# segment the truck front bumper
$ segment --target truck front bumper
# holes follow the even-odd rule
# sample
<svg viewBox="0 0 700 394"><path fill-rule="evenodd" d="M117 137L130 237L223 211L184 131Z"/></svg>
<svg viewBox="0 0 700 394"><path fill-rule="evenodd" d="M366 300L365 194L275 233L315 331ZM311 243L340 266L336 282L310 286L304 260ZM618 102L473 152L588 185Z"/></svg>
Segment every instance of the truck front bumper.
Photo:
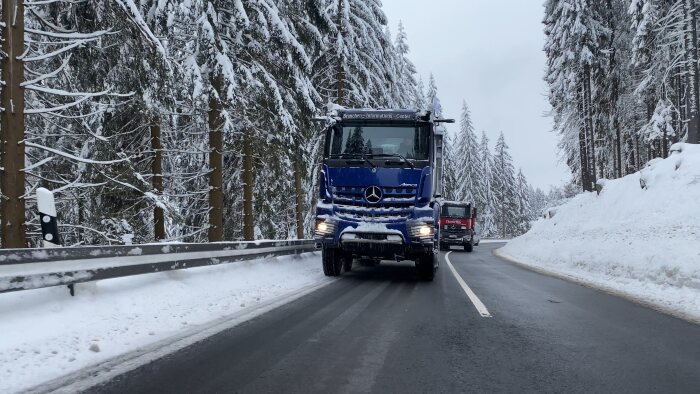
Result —
<svg viewBox="0 0 700 394"><path fill-rule="evenodd" d="M471 236L457 236L453 238L448 235L449 236L441 237L440 242L441 244L446 245L464 245L469 243L472 241Z"/></svg>
<svg viewBox="0 0 700 394"><path fill-rule="evenodd" d="M424 221L416 220L409 220L400 222L382 223L383 229L370 231L361 225L362 223L339 220L329 221L325 232L316 231L315 238L317 247L323 247L338 248L345 252L358 256L392 259L402 258L412 258L416 255L432 251L434 247L434 229L429 232L421 231L421 227L432 225Z"/></svg>

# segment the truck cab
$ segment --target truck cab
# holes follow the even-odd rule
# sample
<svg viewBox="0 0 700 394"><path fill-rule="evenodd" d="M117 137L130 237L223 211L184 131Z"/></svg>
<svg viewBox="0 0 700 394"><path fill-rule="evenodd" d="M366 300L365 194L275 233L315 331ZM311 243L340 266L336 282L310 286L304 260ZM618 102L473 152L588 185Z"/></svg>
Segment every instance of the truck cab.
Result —
<svg viewBox="0 0 700 394"><path fill-rule="evenodd" d="M437 268L436 245L438 212L435 203L442 189L442 128L439 123L452 121L435 119L432 115L414 110L361 110L341 109L326 117L325 140L314 235L317 245L322 251L324 273L328 276L339 276L343 270L350 271L355 259L377 263L382 260L413 260L421 276L431 280Z"/></svg>
<svg viewBox="0 0 700 394"><path fill-rule="evenodd" d="M440 205L439 230L439 242L440 250L447 250L451 246L455 245L463 247L468 252L472 252L474 245L478 242L475 236L476 210L471 202L443 201Z"/></svg>

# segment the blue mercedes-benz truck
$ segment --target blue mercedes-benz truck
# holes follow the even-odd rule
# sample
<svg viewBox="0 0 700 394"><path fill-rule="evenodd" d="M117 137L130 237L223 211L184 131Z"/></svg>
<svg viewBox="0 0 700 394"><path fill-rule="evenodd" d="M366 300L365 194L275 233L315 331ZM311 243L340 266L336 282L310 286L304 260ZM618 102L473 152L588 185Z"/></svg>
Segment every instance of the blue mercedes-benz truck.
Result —
<svg viewBox="0 0 700 394"><path fill-rule="evenodd" d="M384 260L413 260L420 275L431 281L437 269L437 226L439 214L436 200L441 197L442 183L443 127L439 124L454 122L448 119L436 119L431 113L412 110L369 110L341 109L324 118L326 123L323 165L320 176L320 195L316 210L315 239L322 251L323 269L326 276L339 276L343 270L350 271L355 260L374 263Z"/></svg>

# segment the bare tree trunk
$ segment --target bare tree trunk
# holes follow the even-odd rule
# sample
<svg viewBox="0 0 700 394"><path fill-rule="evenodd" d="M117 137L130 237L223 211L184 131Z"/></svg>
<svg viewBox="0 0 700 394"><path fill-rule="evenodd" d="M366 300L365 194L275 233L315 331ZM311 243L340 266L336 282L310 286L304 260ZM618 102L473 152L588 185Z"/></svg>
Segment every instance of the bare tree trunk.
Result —
<svg viewBox="0 0 700 394"><path fill-rule="evenodd" d="M607 0L607 14L610 21L611 35L611 40L610 45L611 49L609 57L609 71L613 76L610 100L608 104L608 112L612 117L612 127L615 135L614 139L609 142L613 145L614 153L614 165L612 177L622 178L622 141L620 119L620 115L618 109L618 104L620 97L620 74L617 68L617 52L614 44L618 36L618 31L617 27L614 23L614 16L615 12L612 0Z"/></svg>
<svg viewBox="0 0 700 394"><path fill-rule="evenodd" d="M685 54L688 71L687 75L690 98L690 109L688 127L688 136L687 141L691 143L700 143L700 117L699 110L700 96L698 76L697 34L695 0L685 0L684 5L684 14L689 25L688 31L685 35L686 50Z"/></svg>
<svg viewBox="0 0 700 394"><path fill-rule="evenodd" d="M82 225L85 221L84 214L84 202L83 197L77 194L74 196L76 203L77 201L78 224ZM76 228L77 243L81 245L84 241L84 232L83 228Z"/></svg>
<svg viewBox="0 0 700 394"><path fill-rule="evenodd" d="M503 183L501 190L501 221L501 228L502 238L504 239L506 238L506 234L505 213L505 188Z"/></svg>
<svg viewBox="0 0 700 394"><path fill-rule="evenodd" d="M640 137L636 136L634 138L635 142L636 158L636 167L635 171L639 171L641 168L641 152L640 147L639 138Z"/></svg>
<svg viewBox="0 0 700 394"><path fill-rule="evenodd" d="M23 170L25 158L25 146L23 142L25 129L24 116L24 89L20 86L24 78L23 62L18 58L24 52L24 1L2 0L2 21L4 25L2 29L2 50L5 55L2 59L2 78L5 84L2 90L0 104L4 110L1 116L0 134L2 176L0 181L1 201L1 208L0 231L2 235L2 247L7 248L26 248L25 199L25 175Z"/></svg>
<svg viewBox="0 0 700 394"><path fill-rule="evenodd" d="M625 175L630 174L635 172L636 170L635 166L636 162L636 155L634 147L634 139L632 135L628 132L624 133L625 143Z"/></svg>
<svg viewBox="0 0 700 394"><path fill-rule="evenodd" d="M596 181L596 177L597 173L596 168L595 139L595 132L593 124L593 115L591 91L591 75L589 66L584 66L584 89L585 111L585 123L586 133L589 139L587 152L588 151L590 155L588 162L590 166L589 171L589 191L593 191L593 185Z"/></svg>
<svg viewBox="0 0 700 394"><path fill-rule="evenodd" d="M683 75L683 71L679 65L677 71L677 90L678 98L677 96L679 112L678 127L676 134L676 138L680 140L685 134L687 127L686 121L688 117L687 89L687 86L684 85L682 75Z"/></svg>
<svg viewBox="0 0 700 394"><path fill-rule="evenodd" d="M243 181L244 199L243 204L244 226L243 231L244 239L249 241L254 239L253 193L254 187L253 164L252 149L249 132L245 132L243 139L244 143L243 170Z"/></svg>
<svg viewBox="0 0 700 394"><path fill-rule="evenodd" d="M336 99L338 105L345 105L345 79L344 64L345 60L342 55L339 55L337 61L337 95ZM343 38L344 34L343 23L344 1L338 1L338 9L337 22L339 33Z"/></svg>
<svg viewBox="0 0 700 394"><path fill-rule="evenodd" d="M162 196L163 192L162 157L161 130L160 119L156 117L153 122L150 128L151 134L151 142L153 153L153 159L151 164L152 178L152 186L158 196ZM166 239L164 211L162 207L156 204L154 208L154 238L158 241Z"/></svg>
<svg viewBox="0 0 700 394"><path fill-rule="evenodd" d="M585 123L585 119L583 124L579 129L579 150L580 162L581 182L583 191L589 191L590 186L589 175L588 154L586 140ZM582 115L585 111L584 106L583 94L581 90L579 90L579 110Z"/></svg>
<svg viewBox="0 0 700 394"><path fill-rule="evenodd" d="M223 208L224 204L223 185L223 162L222 158L223 146L223 120L221 116L221 108L222 104L219 98L213 92L210 97L208 118L209 128L209 162L211 172L209 178L210 187L209 194L209 223L208 238L209 242L217 242L223 240ZM216 75L212 80L212 90L220 95L222 82L220 75Z"/></svg>
<svg viewBox="0 0 700 394"><path fill-rule="evenodd" d="M294 161L295 195L296 193L296 227L297 239L304 239L304 221L303 212L304 202L302 186L301 161L300 154L298 154Z"/></svg>
<svg viewBox="0 0 700 394"><path fill-rule="evenodd" d="M619 119L616 115L614 120L615 134L616 132L615 147L617 160L617 164L616 173L617 178L622 178L622 169L623 165L622 160L622 140L621 129Z"/></svg>

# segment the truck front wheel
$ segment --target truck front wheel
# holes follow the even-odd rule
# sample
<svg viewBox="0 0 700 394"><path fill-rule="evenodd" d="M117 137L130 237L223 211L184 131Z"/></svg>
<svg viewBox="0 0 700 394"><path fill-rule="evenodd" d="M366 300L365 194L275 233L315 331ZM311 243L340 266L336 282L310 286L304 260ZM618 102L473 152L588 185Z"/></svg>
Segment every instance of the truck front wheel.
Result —
<svg viewBox="0 0 700 394"><path fill-rule="evenodd" d="M437 269L435 262L436 256L434 253L424 253L419 256L416 260L416 267L419 274L422 279L430 281L434 280L435 272Z"/></svg>
<svg viewBox="0 0 700 394"><path fill-rule="evenodd" d="M322 255L323 271L326 276L340 276L343 263L339 249L326 247L324 246L322 250Z"/></svg>
<svg viewBox="0 0 700 394"><path fill-rule="evenodd" d="M473 245L471 241L469 243L465 244L464 249L465 247L465 251L471 253L473 250Z"/></svg>

